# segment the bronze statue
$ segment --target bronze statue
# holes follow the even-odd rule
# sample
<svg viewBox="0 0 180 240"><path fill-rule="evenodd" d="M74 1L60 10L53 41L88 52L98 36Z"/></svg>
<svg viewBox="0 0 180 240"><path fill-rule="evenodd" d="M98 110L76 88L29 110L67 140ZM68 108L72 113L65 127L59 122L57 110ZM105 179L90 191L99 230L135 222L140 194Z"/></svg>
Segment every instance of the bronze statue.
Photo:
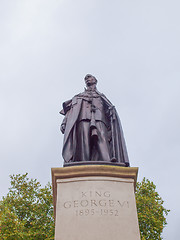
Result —
<svg viewBox="0 0 180 240"><path fill-rule="evenodd" d="M112 104L105 96L105 95L99 92L96 87L97 83L97 79L88 73L85 77L86 88L84 92L74 96L72 99L63 103L63 110L59 113L65 115L64 119L61 125L61 131L64 135L63 149L62 153L64 160L64 165L68 164L81 163L85 162L90 164L104 162L102 163L117 164L123 166L129 166L129 162L124 138L119 117L114 106Z"/></svg>

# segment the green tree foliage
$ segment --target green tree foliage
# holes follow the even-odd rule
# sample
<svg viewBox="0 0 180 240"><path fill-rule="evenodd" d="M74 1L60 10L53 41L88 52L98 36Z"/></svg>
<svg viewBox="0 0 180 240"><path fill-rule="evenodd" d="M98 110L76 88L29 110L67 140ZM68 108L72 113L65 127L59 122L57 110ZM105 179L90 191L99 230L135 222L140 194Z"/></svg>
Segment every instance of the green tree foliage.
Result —
<svg viewBox="0 0 180 240"><path fill-rule="evenodd" d="M11 186L7 195L0 202L0 239L6 240L50 240L54 239L54 222L53 213L52 190L51 185L48 183L45 187L41 187L40 183L37 180L29 179L26 174L22 175L11 175ZM163 229L166 224L166 216L169 210L166 210L163 206L163 202L158 193L155 191L156 187L152 182L144 178L142 182L137 183L136 194L137 207L141 237L142 240L162 240L161 234Z"/></svg>
<svg viewBox="0 0 180 240"><path fill-rule="evenodd" d="M160 240L164 239L161 236L163 229L167 223L166 221L166 217L169 211L163 207L163 202L164 202L157 192L156 191L156 187L153 182L151 182L147 179L143 178L142 182L138 182L136 186L136 198L137 208L141 238L143 240Z"/></svg>
<svg viewBox="0 0 180 240"><path fill-rule="evenodd" d="M23 175L11 175L11 186L7 195L0 202L0 239L5 240L18 240L22 239L35 240L46 240L54 239L54 222L53 215L52 192L51 185L48 183L45 187L41 187L40 183L36 180L31 179L27 178L27 173Z"/></svg>

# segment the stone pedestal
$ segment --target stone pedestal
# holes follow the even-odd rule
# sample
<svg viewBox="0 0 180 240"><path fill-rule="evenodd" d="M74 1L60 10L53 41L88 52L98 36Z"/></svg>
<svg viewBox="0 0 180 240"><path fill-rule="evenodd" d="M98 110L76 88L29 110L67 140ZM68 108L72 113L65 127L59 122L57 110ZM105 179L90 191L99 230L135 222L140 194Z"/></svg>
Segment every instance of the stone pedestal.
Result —
<svg viewBox="0 0 180 240"><path fill-rule="evenodd" d="M134 191L137 175L138 168L128 168L116 166L98 165L88 165L86 166L77 166L61 168L53 168L52 171L53 191L55 222L55 240L140 240L139 230L136 206Z"/></svg>

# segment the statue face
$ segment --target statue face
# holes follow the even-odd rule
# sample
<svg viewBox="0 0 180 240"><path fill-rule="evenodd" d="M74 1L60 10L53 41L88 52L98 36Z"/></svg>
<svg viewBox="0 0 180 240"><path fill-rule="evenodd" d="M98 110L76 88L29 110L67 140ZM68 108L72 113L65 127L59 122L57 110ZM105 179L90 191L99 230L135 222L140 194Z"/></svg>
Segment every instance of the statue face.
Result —
<svg viewBox="0 0 180 240"><path fill-rule="evenodd" d="M93 76L89 75L90 76L85 77L85 80L86 86L90 86L96 84L97 81L96 80Z"/></svg>

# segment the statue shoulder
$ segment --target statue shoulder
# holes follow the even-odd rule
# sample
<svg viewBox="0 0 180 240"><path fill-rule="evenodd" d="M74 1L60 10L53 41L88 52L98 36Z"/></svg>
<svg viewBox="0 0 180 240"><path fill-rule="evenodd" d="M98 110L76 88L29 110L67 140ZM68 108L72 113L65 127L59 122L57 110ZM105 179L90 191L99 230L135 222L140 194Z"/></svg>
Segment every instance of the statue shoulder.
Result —
<svg viewBox="0 0 180 240"><path fill-rule="evenodd" d="M104 95L104 94L100 92L96 89L95 92L99 95L101 96Z"/></svg>
<svg viewBox="0 0 180 240"><path fill-rule="evenodd" d="M97 92L101 97L101 98L106 105L108 105L108 107L114 106L113 105L110 101L103 93Z"/></svg>
<svg viewBox="0 0 180 240"><path fill-rule="evenodd" d="M84 96L84 92L82 92L78 94L73 97L80 97Z"/></svg>
<svg viewBox="0 0 180 240"><path fill-rule="evenodd" d="M62 107L63 105L63 108L60 112L60 114L65 115L66 115L66 114L74 105L78 103L78 98L81 94L82 93L75 95L73 98L64 102L63 101Z"/></svg>
<svg viewBox="0 0 180 240"><path fill-rule="evenodd" d="M71 99L69 100L68 100L64 102L63 102L62 106L63 108L59 113L63 115L67 115L65 114L70 110L72 103L72 99Z"/></svg>
<svg viewBox="0 0 180 240"><path fill-rule="evenodd" d="M105 95L97 90L96 89L96 93L101 97L108 100L109 101Z"/></svg>
<svg viewBox="0 0 180 240"><path fill-rule="evenodd" d="M87 91L85 89L85 91L80 93L75 96L75 97L80 98L84 98L89 97L89 95Z"/></svg>

